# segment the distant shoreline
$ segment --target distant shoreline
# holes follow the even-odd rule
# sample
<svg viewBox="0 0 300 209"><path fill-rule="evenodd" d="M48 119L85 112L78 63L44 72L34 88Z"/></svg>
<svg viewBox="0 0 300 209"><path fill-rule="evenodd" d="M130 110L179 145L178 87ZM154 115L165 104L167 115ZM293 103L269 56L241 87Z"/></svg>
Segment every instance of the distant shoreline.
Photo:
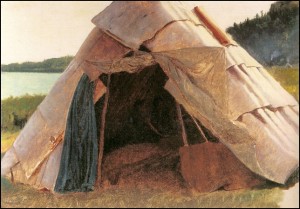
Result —
<svg viewBox="0 0 300 209"><path fill-rule="evenodd" d="M74 57L75 56L66 56L64 57L47 59L41 62L25 62L20 64L18 63L13 63L6 65L5 64L1 65L1 72L21 72L44 73L62 73L67 67L71 61Z"/></svg>
<svg viewBox="0 0 300 209"><path fill-rule="evenodd" d="M1 70L1 73L5 73L3 72L8 73L63 73L63 71L54 72L52 71L5 71Z"/></svg>

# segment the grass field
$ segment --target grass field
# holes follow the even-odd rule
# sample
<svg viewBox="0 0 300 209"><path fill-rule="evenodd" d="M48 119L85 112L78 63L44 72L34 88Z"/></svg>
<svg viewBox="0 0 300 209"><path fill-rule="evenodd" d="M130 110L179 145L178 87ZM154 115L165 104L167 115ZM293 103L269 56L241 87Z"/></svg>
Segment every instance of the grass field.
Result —
<svg viewBox="0 0 300 209"><path fill-rule="evenodd" d="M106 187L98 191L88 193L57 195L47 192L38 191L25 185L19 184L13 185L7 179L1 178L1 207L204 207L218 207L222 208L229 207L279 207L279 202L282 200L284 188L270 182L262 187L249 190L226 191L222 190L213 193L201 194L185 186L179 189L178 188L160 187L157 181L158 187L149 187L142 185L135 187L122 187L114 186ZM10 116L14 111L18 118L24 118L30 116L45 96L40 95L36 96L30 96L28 95L23 97L11 98L1 101L1 157L8 148L9 148L19 133L21 127L15 126ZM272 68L268 70L273 77L290 93L299 101L299 69L288 69ZM295 180L299 179L298 173L294 179Z"/></svg>
<svg viewBox="0 0 300 209"><path fill-rule="evenodd" d="M40 192L25 185L12 186L5 180L1 180L1 187L2 191L1 196L1 207L85 207L163 207L196 207L205 208L218 207L223 208L238 207L256 207L260 208L267 207L273 208L278 207L278 202L282 201L282 190L278 187L248 190L240 190L228 192L224 191L220 191L204 194L186 190L182 191L171 191L160 189L142 188L110 188L88 193L82 193L62 195L54 195L48 192Z"/></svg>
<svg viewBox="0 0 300 209"><path fill-rule="evenodd" d="M269 68L268 71L288 92L295 97L298 102L299 100L299 69L297 68L285 68L283 69L279 67L271 67L273 68Z"/></svg>
<svg viewBox="0 0 300 209"><path fill-rule="evenodd" d="M16 114L19 119L28 118L29 118L36 109L37 107L42 101L45 97L44 95L34 95L36 96L28 95L24 95L26 96L18 97L10 97L6 99L1 101L1 112L4 114L1 114L1 131L12 132L16 132L20 130L20 127L17 126L13 124L12 115L14 113Z"/></svg>

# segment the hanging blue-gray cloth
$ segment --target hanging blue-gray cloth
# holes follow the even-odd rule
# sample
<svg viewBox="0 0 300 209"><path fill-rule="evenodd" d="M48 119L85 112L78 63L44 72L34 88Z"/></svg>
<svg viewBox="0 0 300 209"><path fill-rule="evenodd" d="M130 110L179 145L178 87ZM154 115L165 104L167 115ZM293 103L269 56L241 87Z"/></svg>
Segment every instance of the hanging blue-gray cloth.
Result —
<svg viewBox="0 0 300 209"><path fill-rule="evenodd" d="M95 113L93 98L94 82L90 82L88 76L84 74L81 78L75 91L68 115L66 128L65 132L63 148L60 167L54 190L61 193L68 192L84 192L93 190L97 174L98 143L97 131Z"/></svg>

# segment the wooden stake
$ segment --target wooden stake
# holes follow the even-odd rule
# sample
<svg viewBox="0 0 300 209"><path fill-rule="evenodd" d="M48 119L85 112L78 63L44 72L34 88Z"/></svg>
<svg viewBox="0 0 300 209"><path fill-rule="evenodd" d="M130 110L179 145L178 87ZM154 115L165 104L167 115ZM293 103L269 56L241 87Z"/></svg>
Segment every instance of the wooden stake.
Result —
<svg viewBox="0 0 300 209"><path fill-rule="evenodd" d="M101 117L100 137L99 142L99 152L98 159L97 174L97 178L95 184L96 188L99 188L101 185L101 181L102 175L101 170L102 172L102 163L104 146L105 130L106 115L108 106L109 92L109 88L111 75L109 73L107 82L106 91L104 102L104 104Z"/></svg>
<svg viewBox="0 0 300 209"><path fill-rule="evenodd" d="M184 123L182 116L181 108L179 103L176 102L176 105L178 117L181 127L182 131L182 137L184 145L184 146L188 146L187 136L185 128Z"/></svg>
<svg viewBox="0 0 300 209"><path fill-rule="evenodd" d="M193 116L191 116L192 119L196 125L202 136L206 141L207 143L208 141L208 140L205 135L201 127Z"/></svg>
<svg viewBox="0 0 300 209"><path fill-rule="evenodd" d="M10 169L11 178L11 182L14 184L15 183L14 179L13 168L19 164L20 162L19 160L17 163L13 165Z"/></svg>
<svg viewBox="0 0 300 209"><path fill-rule="evenodd" d="M11 180L11 181L14 185L14 177L13 173L12 168L10 168Z"/></svg>

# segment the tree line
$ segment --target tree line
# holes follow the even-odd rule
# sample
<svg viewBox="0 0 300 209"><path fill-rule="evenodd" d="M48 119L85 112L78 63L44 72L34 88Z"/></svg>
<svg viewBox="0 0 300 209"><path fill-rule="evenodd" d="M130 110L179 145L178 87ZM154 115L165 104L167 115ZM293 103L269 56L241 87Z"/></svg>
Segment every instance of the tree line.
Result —
<svg viewBox="0 0 300 209"><path fill-rule="evenodd" d="M25 62L20 64L18 63L14 63L6 65L1 65L1 71L4 72L36 72L55 73L59 73L63 72L68 65L74 57L72 56L66 56L64 57L47 59L41 62Z"/></svg>
<svg viewBox="0 0 300 209"><path fill-rule="evenodd" d="M236 23L227 29L227 32L232 35L233 39L239 43L243 47L255 58L263 64L271 66L274 65L299 64L299 1L279 1L272 4L269 11L266 13L257 14L252 20L248 18L244 21L238 24Z"/></svg>

